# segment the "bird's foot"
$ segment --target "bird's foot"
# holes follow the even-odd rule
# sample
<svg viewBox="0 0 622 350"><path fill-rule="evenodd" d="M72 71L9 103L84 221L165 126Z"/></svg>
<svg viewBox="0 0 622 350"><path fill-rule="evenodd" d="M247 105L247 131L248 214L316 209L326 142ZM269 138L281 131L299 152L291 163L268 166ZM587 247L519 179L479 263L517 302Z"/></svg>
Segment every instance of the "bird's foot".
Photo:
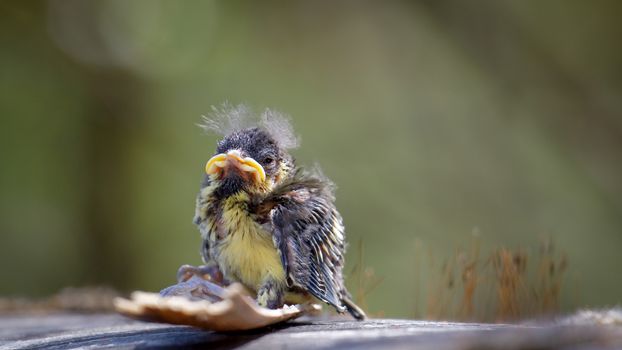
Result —
<svg viewBox="0 0 622 350"><path fill-rule="evenodd" d="M196 266L188 265L182 265L178 270L177 275L177 279L178 283L186 282L187 281L194 276L197 276L205 280L225 286L230 283L226 280L216 264L207 264L205 265Z"/></svg>
<svg viewBox="0 0 622 350"><path fill-rule="evenodd" d="M258 290L257 295L257 302L260 306L271 309L277 309L283 306L283 302L284 294L283 289L276 282L272 281L268 281Z"/></svg>
<svg viewBox="0 0 622 350"><path fill-rule="evenodd" d="M226 298L225 288L206 279L204 279L197 275L193 275L188 279L166 288L160 291L160 295L164 297L179 296L184 297L190 300L208 300L212 302L216 302Z"/></svg>

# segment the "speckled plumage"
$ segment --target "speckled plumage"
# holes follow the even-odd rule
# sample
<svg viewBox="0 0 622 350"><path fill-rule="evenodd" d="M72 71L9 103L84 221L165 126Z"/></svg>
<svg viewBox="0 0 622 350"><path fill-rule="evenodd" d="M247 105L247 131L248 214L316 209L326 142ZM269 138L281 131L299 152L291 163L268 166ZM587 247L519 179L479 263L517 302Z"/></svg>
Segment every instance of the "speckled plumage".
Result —
<svg viewBox="0 0 622 350"><path fill-rule="evenodd" d="M206 263L216 263L227 279L240 282L257 293L257 300L260 305L272 308L280 307L285 301L296 302L314 297L333 306L340 312L349 311L355 318L364 318L364 313L351 301L344 285L342 271L344 263L345 238L342 220L334 205L334 199L331 182L319 174L303 171L296 167L292 158L287 152L286 146L291 145L292 135L282 135L291 132L286 120L272 114L272 125L278 125L278 130L271 130L269 123L239 129L224 128L228 134L218 144L217 153L235 152L257 161L264 168L266 176L264 181L251 181L243 171L226 168L221 172L206 176L197 199L195 220L203 239L203 257ZM236 118L240 116L239 109L232 113ZM278 140L289 140L287 144Z"/></svg>

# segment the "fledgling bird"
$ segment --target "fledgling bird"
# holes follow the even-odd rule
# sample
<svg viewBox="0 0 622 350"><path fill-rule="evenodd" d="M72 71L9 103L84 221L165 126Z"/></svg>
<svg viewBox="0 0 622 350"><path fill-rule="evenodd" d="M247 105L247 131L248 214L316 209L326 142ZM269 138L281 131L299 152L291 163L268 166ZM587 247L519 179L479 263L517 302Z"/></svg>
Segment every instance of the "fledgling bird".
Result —
<svg viewBox="0 0 622 350"><path fill-rule="evenodd" d="M342 270L344 265L345 239L343 221L335 207L332 183L318 173L307 172L297 167L288 150L297 147L298 142L286 117L267 109L258 123L252 124L251 112L242 105L232 107L225 105L205 119L204 129L221 133L224 137L217 145L216 153L205 165L206 174L196 201L195 222L202 236L202 256L206 264L216 264L227 280L239 282L256 293L258 305L274 309L286 304L318 299L333 306L340 313L348 312L357 319L365 319L365 313L352 302L344 284Z"/></svg>

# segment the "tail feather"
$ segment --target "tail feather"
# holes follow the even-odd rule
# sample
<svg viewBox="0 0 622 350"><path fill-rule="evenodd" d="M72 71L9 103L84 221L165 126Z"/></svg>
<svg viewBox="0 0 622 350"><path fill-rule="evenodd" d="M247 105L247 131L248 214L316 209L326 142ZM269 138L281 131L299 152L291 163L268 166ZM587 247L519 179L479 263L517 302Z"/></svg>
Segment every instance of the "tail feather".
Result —
<svg viewBox="0 0 622 350"><path fill-rule="evenodd" d="M351 315L351 316L360 321L366 319L367 317L364 311L358 306L350 299L347 297L345 297L341 299L341 300L343 304Z"/></svg>

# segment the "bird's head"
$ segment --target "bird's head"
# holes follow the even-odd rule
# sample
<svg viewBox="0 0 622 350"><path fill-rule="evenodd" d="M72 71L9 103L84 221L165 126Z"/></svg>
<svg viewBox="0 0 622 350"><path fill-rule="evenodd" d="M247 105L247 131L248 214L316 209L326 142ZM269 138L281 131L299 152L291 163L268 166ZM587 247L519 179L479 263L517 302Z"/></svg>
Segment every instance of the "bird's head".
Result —
<svg viewBox="0 0 622 350"><path fill-rule="evenodd" d="M209 120L214 125L218 125L219 130L225 134L224 138L218 142L216 152L207 162L205 166L205 171L221 196L228 196L243 191L252 194L267 194L278 184L290 175L294 167L294 162L287 150L295 139L290 125L284 117L268 110L262 116L262 120L257 126L243 127L236 125L223 128L221 123L231 123L232 116L240 116L242 106L238 106L232 109L216 110L221 113L220 120ZM216 129L213 125L210 129Z"/></svg>
<svg viewBox="0 0 622 350"><path fill-rule="evenodd" d="M218 143L216 155L210 158L205 167L206 173L216 182L223 192L232 194L242 190L252 193L265 193L271 190L274 186L287 177L293 166L291 156L284 150L279 147L277 143L266 130L256 127L233 132Z"/></svg>

